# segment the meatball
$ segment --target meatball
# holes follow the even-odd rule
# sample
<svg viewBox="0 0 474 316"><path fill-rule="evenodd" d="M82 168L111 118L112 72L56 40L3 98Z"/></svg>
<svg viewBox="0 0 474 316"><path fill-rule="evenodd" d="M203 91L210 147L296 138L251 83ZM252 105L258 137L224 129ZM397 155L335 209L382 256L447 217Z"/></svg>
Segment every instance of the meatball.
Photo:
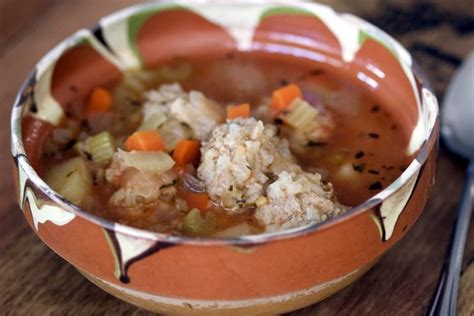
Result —
<svg viewBox="0 0 474 316"><path fill-rule="evenodd" d="M324 221L343 212L345 208L335 201L333 189L331 184L325 184L321 182L321 176L317 173L313 174L306 172L297 173L284 171L280 173L277 180L269 185L266 191L266 198L256 210L255 216L260 223L265 226L267 232L271 232L289 229L313 223Z"/></svg>
<svg viewBox="0 0 474 316"><path fill-rule="evenodd" d="M198 169L198 175L204 182L210 197L214 202L222 205L229 214L236 214L251 207L255 209L255 217L267 232L283 230L323 221L344 211L345 207L337 203L332 185L321 181L321 174L304 172L291 154L287 140L277 137L277 127L270 124L266 125L252 118L229 121L215 129L210 139L202 148L202 155L201 164Z"/></svg>
<svg viewBox="0 0 474 316"><path fill-rule="evenodd" d="M291 170L300 169L289 150L288 141L277 137L277 130L275 126L258 121L253 118L233 120L219 126L214 130L209 141L204 143L201 150L202 154L201 163L198 169L198 175L204 182L211 199L215 202L220 204L231 213L239 213L254 202L265 193L266 187L271 182L284 170Z"/></svg>

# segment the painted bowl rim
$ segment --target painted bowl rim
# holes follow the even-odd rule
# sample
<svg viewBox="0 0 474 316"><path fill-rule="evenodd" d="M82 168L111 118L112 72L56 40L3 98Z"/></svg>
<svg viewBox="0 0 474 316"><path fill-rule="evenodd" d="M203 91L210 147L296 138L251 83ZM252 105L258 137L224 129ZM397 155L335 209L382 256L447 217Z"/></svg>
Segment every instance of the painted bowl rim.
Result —
<svg viewBox="0 0 474 316"><path fill-rule="evenodd" d="M299 227L279 232L267 233L237 237L199 237L177 236L140 229L115 222L90 213L69 201L49 187L33 168L27 158L23 144L21 132L22 112L20 104L24 92L34 77L35 71L33 69L22 84L13 104L11 119L11 147L13 158L20 169L20 164L27 176L39 190L63 209L99 226L133 237L173 244L184 244L202 246L229 245L252 245L296 237L327 229L333 226L346 221L370 209L389 197L407 182L425 164L429 154L430 140L439 136L439 131L435 128L439 123L439 109L437 103L431 104L435 117L426 128L429 133L426 140L420 147L416 156L402 174L388 186L378 193L360 204L352 207L343 214L322 222ZM201 5L257 5L263 1L237 1L222 3L217 3L210 0L195 2L188 0L167 0L169 1L145 3L129 6L100 18L122 18L127 16L127 12L144 10L152 7L170 3ZM414 59L412 67L414 73L421 81L421 87L433 92L426 76ZM362 23L378 30L385 36L399 44L395 39L384 31L363 19L351 14L336 12L339 16L357 20ZM47 56L71 39L75 33L73 33L51 49L36 63L35 67L45 60ZM279 5L295 5L299 2L280 1L276 0L264 3ZM323 4L305 2L306 6L316 6L333 10L331 7ZM20 201L20 209L24 208L24 201ZM97 24L90 28L93 32L98 26Z"/></svg>

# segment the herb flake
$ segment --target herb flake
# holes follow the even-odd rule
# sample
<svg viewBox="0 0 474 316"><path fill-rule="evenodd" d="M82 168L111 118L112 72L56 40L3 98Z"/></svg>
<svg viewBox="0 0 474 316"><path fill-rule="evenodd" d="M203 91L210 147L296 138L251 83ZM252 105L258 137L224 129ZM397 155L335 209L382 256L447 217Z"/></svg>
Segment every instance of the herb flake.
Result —
<svg viewBox="0 0 474 316"><path fill-rule="evenodd" d="M318 147L325 146L328 144L323 142L308 141L307 144L308 147Z"/></svg>
<svg viewBox="0 0 474 316"><path fill-rule="evenodd" d="M163 189L170 187L176 184L177 182L177 181L175 178L171 183L165 184L160 186L160 190Z"/></svg>

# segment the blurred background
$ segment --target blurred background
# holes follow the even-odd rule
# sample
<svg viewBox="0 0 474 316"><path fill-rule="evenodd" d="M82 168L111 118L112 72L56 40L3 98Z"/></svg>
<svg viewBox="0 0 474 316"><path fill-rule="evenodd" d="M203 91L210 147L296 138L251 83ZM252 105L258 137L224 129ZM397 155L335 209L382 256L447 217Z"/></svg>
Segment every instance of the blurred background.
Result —
<svg viewBox="0 0 474 316"><path fill-rule="evenodd" d="M0 143L3 153L0 157L0 269L0 314L25 315L101 315L105 314L144 315L149 313L111 297L88 282L71 266L67 264L37 239L24 220L15 201L11 170L12 159L9 154L9 117L12 103L21 83L39 59L58 42L81 27L92 25L102 16L137 2L130 0L0 0ZM428 304L434 291L448 242L453 221L453 211L461 190L465 161L450 155L441 144L437 184L427 207L414 229L367 274L360 281L324 302L293 313L291 315L421 315ZM470 0L332 0L319 1L330 5L339 11L353 13L375 24L399 40L412 54L428 75L440 102L451 76L462 60L474 47L474 2ZM459 315L474 315L474 265L468 265L474 257L474 235L472 231L467 248L459 304Z"/></svg>

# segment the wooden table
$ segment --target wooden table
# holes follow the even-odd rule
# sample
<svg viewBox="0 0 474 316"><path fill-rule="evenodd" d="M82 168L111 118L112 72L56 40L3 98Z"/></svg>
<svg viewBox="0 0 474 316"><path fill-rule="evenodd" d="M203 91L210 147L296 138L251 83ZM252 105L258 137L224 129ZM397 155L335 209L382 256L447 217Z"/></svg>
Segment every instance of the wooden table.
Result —
<svg viewBox="0 0 474 316"><path fill-rule="evenodd" d="M11 105L22 81L38 59L63 38L83 26L92 24L101 16L135 2L131 0L72 0L68 1L50 0L0 0L0 146L3 150L0 160L0 202L3 206L0 210L0 314L27 315L76 315L105 314L144 315L149 313L123 302L101 291L86 280L73 268L52 252L37 238L24 221L15 201L10 169L12 161L9 154L9 120ZM434 290L448 243L457 199L461 190L465 161L455 157L441 147L437 184L425 212L410 233L398 244L368 273L359 281L326 301L296 312L291 315L420 315L426 307ZM433 1L418 1L400 0L372 0L346 1L326 1L339 10L355 13L373 22L399 39L413 54L431 79L440 100L451 75L462 59L474 46L474 6L471 1L455 0ZM461 315L474 315L474 264L464 271L459 309ZM474 240L471 233L466 252L466 265L474 255Z"/></svg>

